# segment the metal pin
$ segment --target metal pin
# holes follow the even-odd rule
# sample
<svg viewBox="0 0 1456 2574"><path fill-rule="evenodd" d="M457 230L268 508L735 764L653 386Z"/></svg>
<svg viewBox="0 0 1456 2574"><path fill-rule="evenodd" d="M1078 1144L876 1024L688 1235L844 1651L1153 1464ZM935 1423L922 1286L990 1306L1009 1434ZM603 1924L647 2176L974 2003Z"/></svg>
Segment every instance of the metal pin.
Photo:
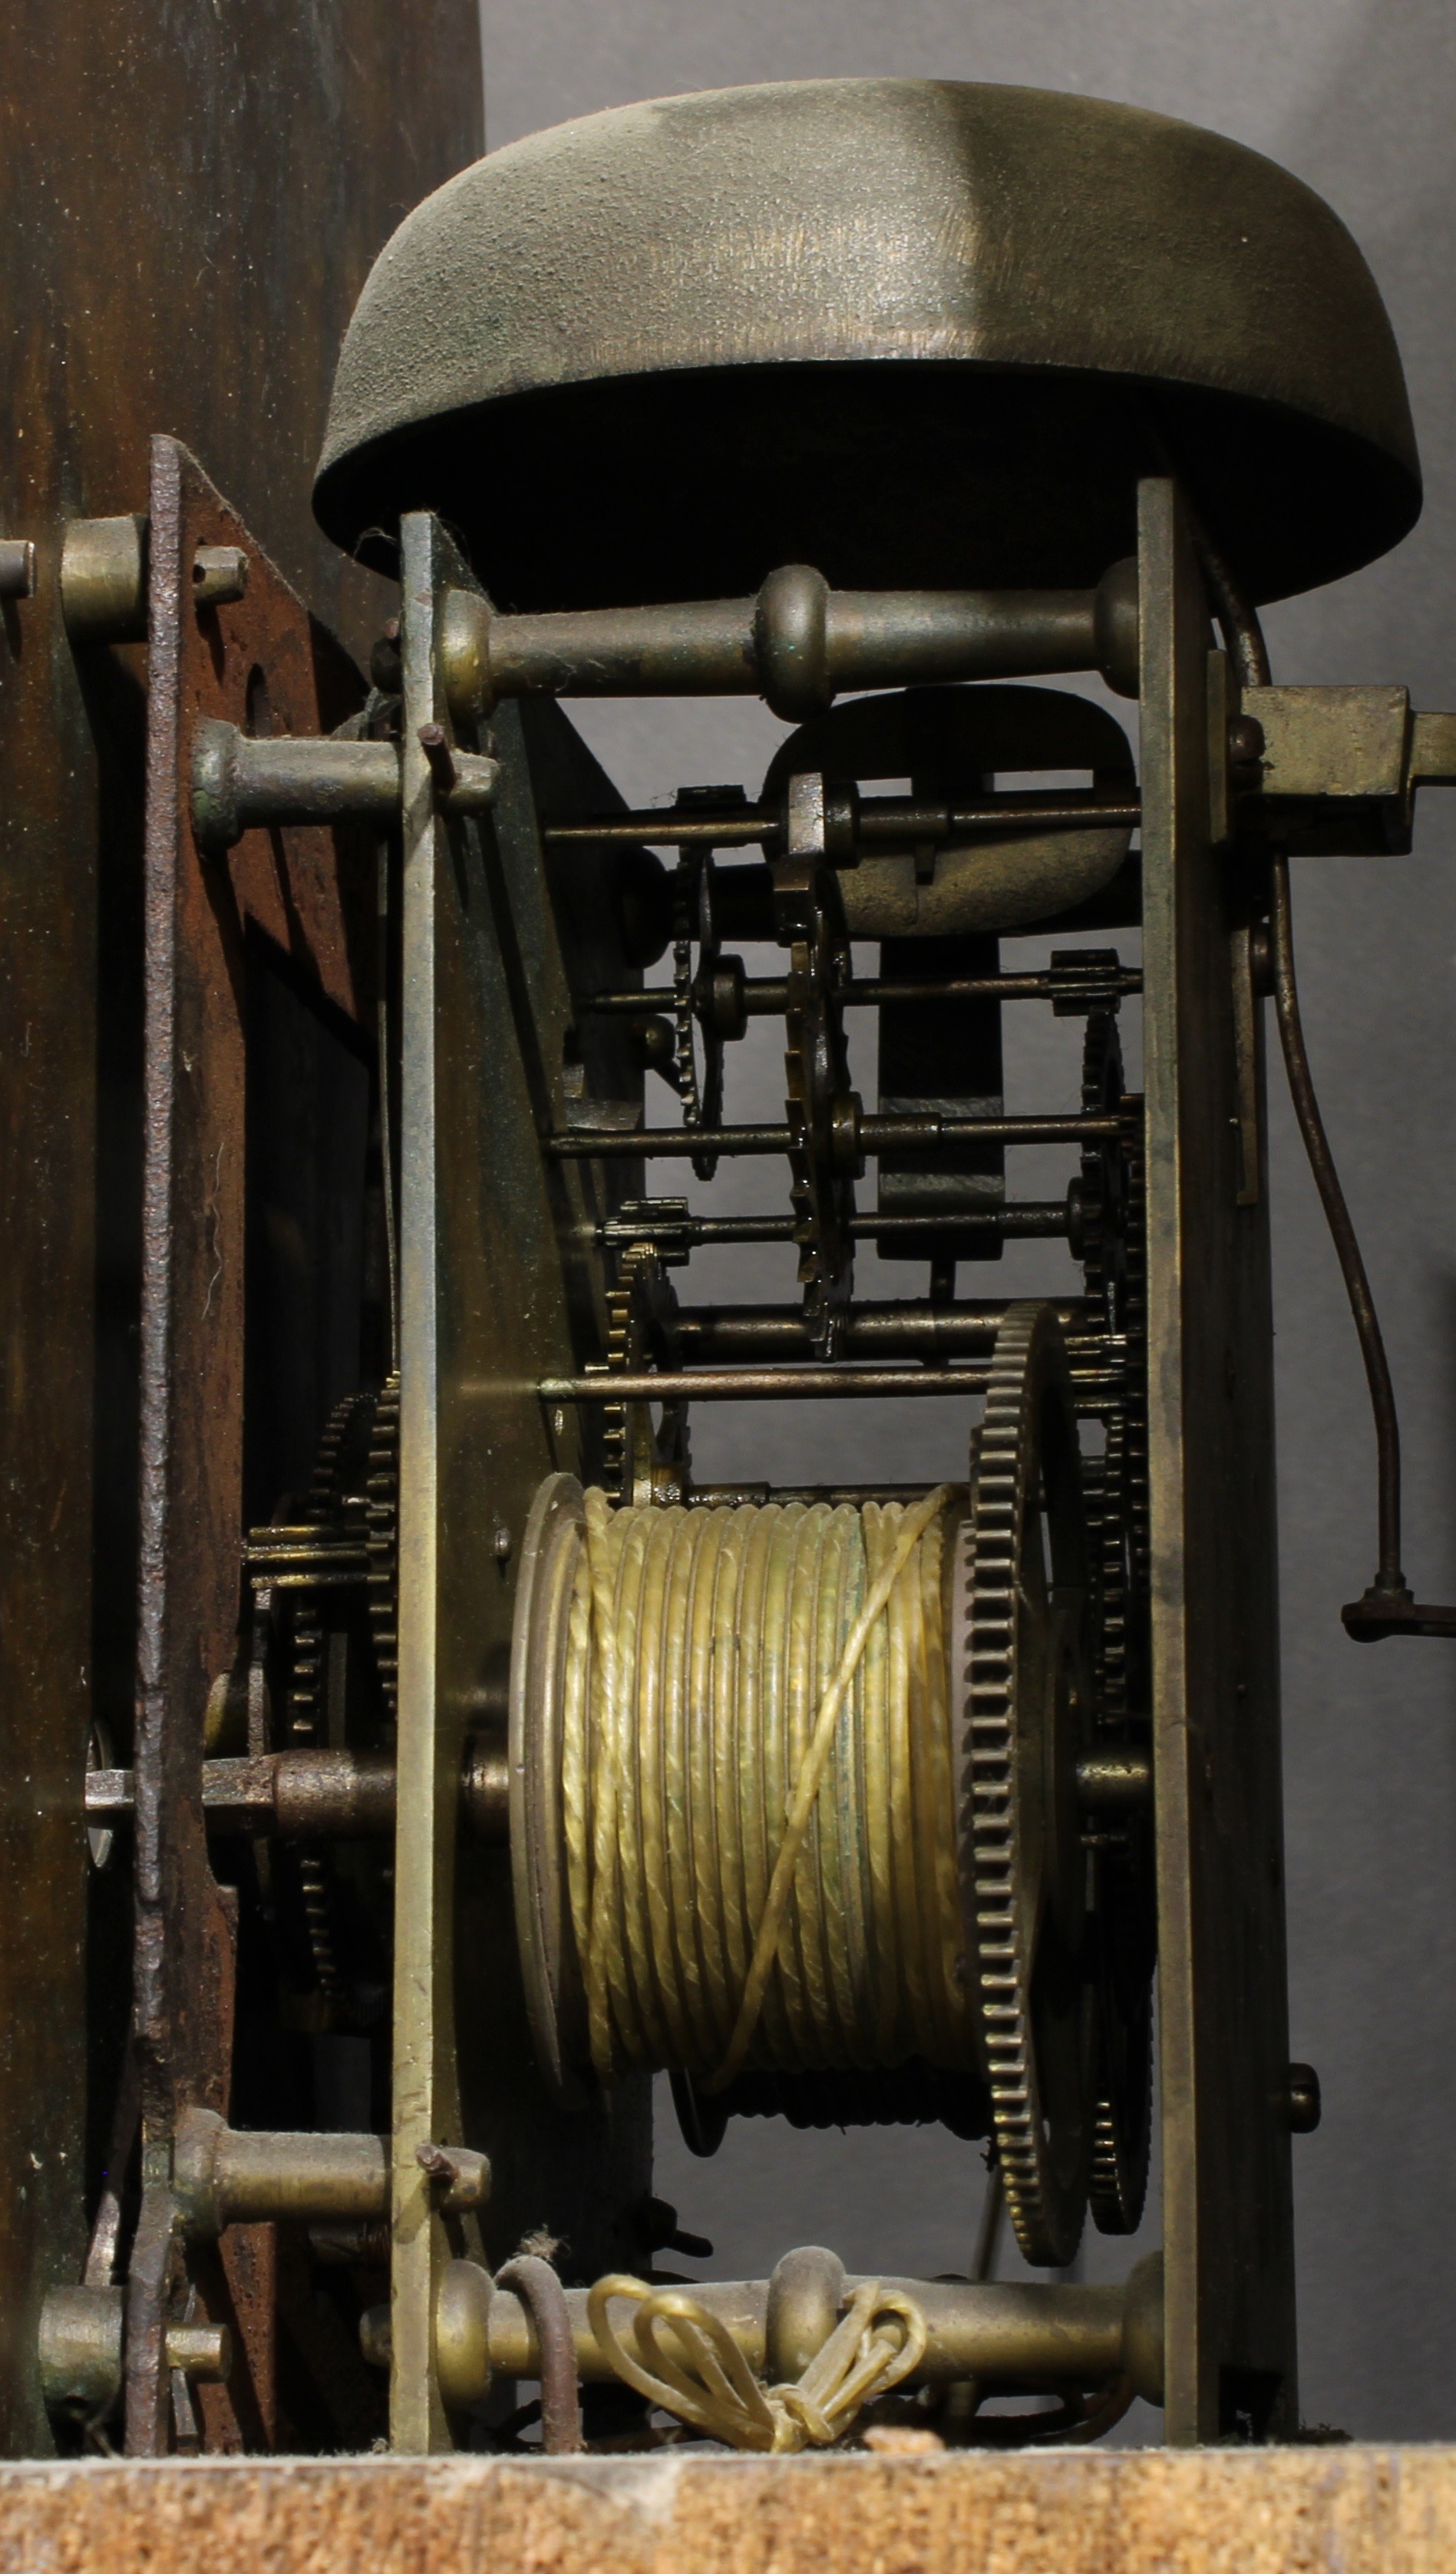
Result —
<svg viewBox="0 0 1456 2574"><path fill-rule="evenodd" d="M246 593L249 574L249 559L245 550L236 546L198 547L193 563L193 597L196 608L215 607L240 601Z"/></svg>
<svg viewBox="0 0 1456 2574"><path fill-rule="evenodd" d="M33 597L35 588L36 547L31 540L0 540L0 599L21 599Z"/></svg>
<svg viewBox="0 0 1456 2574"><path fill-rule="evenodd" d="M429 763L439 797L446 798L458 782L458 773L454 757L444 727L437 721L420 726L418 737Z"/></svg>

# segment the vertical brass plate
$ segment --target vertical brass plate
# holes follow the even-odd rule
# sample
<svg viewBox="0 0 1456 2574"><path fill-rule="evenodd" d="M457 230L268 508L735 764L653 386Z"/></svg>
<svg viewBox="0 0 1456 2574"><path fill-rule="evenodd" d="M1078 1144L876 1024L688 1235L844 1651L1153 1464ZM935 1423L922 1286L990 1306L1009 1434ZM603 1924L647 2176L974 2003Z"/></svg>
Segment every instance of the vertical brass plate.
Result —
<svg viewBox="0 0 1456 2574"><path fill-rule="evenodd" d="M1245 1182L1229 912L1209 825L1207 692L1208 613L1183 511L1170 481L1140 485L1142 831L1153 1673L1167 2369L1166 2437L1179 2444L1242 2431L1281 2437L1297 2427L1280 1745L1271 1310L1267 1202L1251 1201Z"/></svg>
<svg viewBox="0 0 1456 2574"><path fill-rule="evenodd" d="M610 1201L589 1167L547 1162L540 1139L569 1116L568 1070L578 1114L589 1090L632 1109L643 1095L620 1038L582 1062L571 994L632 977L617 925L614 855L590 848L549 874L536 814L548 794L553 813L601 811L619 800L555 705L499 709L489 739L504 769L497 808L484 823L437 818L419 727L448 719L436 667L436 625L446 585L474 586L439 524L420 513L403 522L404 905L402 1121L400 1782L397 1830L392 2441L403 2450L442 2448L451 2438L431 2369L433 2279L452 2245L430 2205L416 2155L422 2142L464 2140L490 2153L495 2181L481 2231L493 2263L538 2229L550 2234L570 2280L643 2260L635 2223L651 2181L648 2086L633 2081L573 2112L552 2095L532 2043L518 1958L509 1853L457 1847L458 1784L467 1732L504 1712L517 1575L533 1499L546 1476L583 1470L578 1420L546 1411L534 1392L539 1378L601 1354L605 1337L595 1225ZM631 1166L619 1165L613 1195L634 1184Z"/></svg>

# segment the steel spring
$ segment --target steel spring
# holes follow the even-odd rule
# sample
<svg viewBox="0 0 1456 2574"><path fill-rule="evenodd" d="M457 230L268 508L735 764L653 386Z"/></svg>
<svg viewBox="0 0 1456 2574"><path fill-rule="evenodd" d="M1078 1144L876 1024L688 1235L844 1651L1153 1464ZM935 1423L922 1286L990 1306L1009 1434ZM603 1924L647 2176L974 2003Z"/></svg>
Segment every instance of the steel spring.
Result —
<svg viewBox="0 0 1456 2574"><path fill-rule="evenodd" d="M613 1508L592 1492L571 1604L562 1710L562 1796L571 1920L586 1996L592 2060L604 2080L631 2068L682 2067L711 2089L737 2069L887 2068L915 2054L948 2069L976 2064L959 1878L956 1780L947 1653L950 1546L944 1489L917 1505ZM856 1651L865 1606L887 1584L888 1595ZM795 1861L789 1817L812 1799ZM760 1998L751 1997L755 1945L763 1968Z"/></svg>

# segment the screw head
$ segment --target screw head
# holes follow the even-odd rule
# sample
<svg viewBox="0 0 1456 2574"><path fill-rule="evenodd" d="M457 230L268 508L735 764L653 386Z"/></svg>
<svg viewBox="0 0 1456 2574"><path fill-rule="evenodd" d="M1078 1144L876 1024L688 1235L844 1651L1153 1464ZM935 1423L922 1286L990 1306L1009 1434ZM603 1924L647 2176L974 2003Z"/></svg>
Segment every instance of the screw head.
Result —
<svg viewBox="0 0 1456 2574"><path fill-rule="evenodd" d="M1231 719L1228 728L1228 754L1231 765L1241 782L1256 785L1265 748L1265 738L1262 726L1255 717L1244 715Z"/></svg>
<svg viewBox="0 0 1456 2574"><path fill-rule="evenodd" d="M510 1530L504 1526L499 1526L495 1530L493 1544L496 1558L502 1563L508 1559L512 1550L512 1538Z"/></svg>
<svg viewBox="0 0 1456 2574"><path fill-rule="evenodd" d="M1288 2121L1293 2133L1311 2133L1319 2127L1322 2113L1321 2089L1318 2074L1313 2066L1302 2062L1292 2062L1288 2070Z"/></svg>

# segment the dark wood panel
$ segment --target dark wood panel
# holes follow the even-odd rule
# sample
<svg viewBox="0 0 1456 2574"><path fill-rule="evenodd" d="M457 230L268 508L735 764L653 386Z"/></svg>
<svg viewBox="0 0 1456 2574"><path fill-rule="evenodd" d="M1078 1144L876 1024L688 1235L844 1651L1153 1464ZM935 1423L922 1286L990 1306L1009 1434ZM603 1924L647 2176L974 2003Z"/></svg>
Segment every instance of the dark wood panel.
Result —
<svg viewBox="0 0 1456 2574"><path fill-rule="evenodd" d="M0 1962L0 2448L19 2453L50 2445L32 2370L37 2301L51 2278L78 2275L88 2086L82 2040L87 1885L79 1782L93 1711L127 1743L135 1640L136 1373L141 1169L141 650L71 653L60 624L57 581L63 519L146 509L151 434L172 431L192 447L311 605L362 648L389 593L336 558L312 527L308 492L339 340L369 263L405 209L482 148L475 0L257 0L223 13L174 0L86 0L75 10L13 0L0 15L0 233L7 350L0 382L0 534L36 540L38 596L6 607L0 637L0 1207L8 1253L0 1273L0 1344L5 1350L4 1474L0 1474L0 1860L13 1897ZM117 1882L102 1885L95 1978L116 2004ZM92 2085L104 2127L107 2064Z"/></svg>

